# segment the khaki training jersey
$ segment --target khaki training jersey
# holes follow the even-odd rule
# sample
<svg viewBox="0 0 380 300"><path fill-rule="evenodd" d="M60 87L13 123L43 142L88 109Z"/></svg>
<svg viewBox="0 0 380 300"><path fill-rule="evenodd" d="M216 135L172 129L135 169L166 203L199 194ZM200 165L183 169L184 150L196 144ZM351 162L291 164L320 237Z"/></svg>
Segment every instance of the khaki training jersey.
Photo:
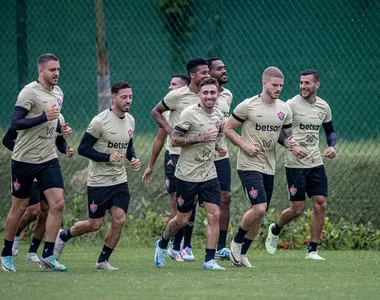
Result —
<svg viewBox="0 0 380 300"><path fill-rule="evenodd" d="M228 121L230 108L233 97L232 93L227 89L223 88L215 105L222 113L224 118L223 123L225 123ZM223 147L227 149L226 143L225 140L225 135L221 132L222 136L221 139L219 143L219 147ZM219 155L218 151L215 151L215 161L221 160L229 157L228 151L225 156L221 157Z"/></svg>
<svg viewBox="0 0 380 300"><path fill-rule="evenodd" d="M58 120L57 120L48 121L33 127L23 130L19 130L14 149L12 153L12 159L17 161L38 164L43 163L58 157L55 148L56 133ZM63 102L63 91L57 86L55 86L49 90L45 88L38 82L34 81L25 86L20 92L15 106L23 107L29 111L25 118L34 118L49 110L54 104L60 109L61 109Z"/></svg>
<svg viewBox="0 0 380 300"><path fill-rule="evenodd" d="M234 117L239 121L243 122L241 136L242 140L248 143L259 145L260 150L258 154L254 156L250 156L240 149L238 153L237 169L247 171L256 171L270 175L275 175L276 145L283 125L287 125L292 124L292 114L290 109L286 103L278 99L272 104L265 104L259 95L245 100L238 105L233 112Z"/></svg>
<svg viewBox="0 0 380 300"><path fill-rule="evenodd" d="M203 142L183 147L182 147L175 173L175 177L181 180L191 182L204 182L217 177L216 169L214 163L215 142ZM180 116L180 120L176 125L176 129L183 130L188 137L197 136L204 133L210 129L213 131L220 131L220 128L223 121L223 116L220 110L215 109L211 114L206 113L201 107L200 104L195 104L183 110Z"/></svg>
<svg viewBox="0 0 380 300"><path fill-rule="evenodd" d="M135 128L135 120L129 113L125 113L125 118L121 119L110 109L107 109L93 118L87 129L87 133L98 139L93 148L99 152L111 154L112 153L117 152L125 156L119 163L112 162L97 162L90 159L88 167L88 178L87 185L91 187L98 187L111 186L126 182L127 182L127 175L125 165L125 158L129 142L133 135Z"/></svg>
<svg viewBox="0 0 380 300"><path fill-rule="evenodd" d="M296 144L304 148L309 152L308 156L302 159L299 159L293 155L290 151L287 151L286 156L285 166L291 168L312 168L318 166L323 165L323 162L319 147L319 131L323 123L331 122L332 118L330 106L322 99L317 96L315 102L311 104L299 95L297 95L286 102L292 111L293 117L293 134Z"/></svg>
<svg viewBox="0 0 380 300"><path fill-rule="evenodd" d="M169 92L162 101L165 107L169 109L170 111L168 122L171 126L178 123L180 116L181 112L187 107L191 105L199 103L200 100L199 95L190 90L189 86L185 86L180 88L179 88ZM181 147L173 147L171 144L170 139L167 139L166 148L169 152L169 154L175 154L179 155L181 152Z"/></svg>

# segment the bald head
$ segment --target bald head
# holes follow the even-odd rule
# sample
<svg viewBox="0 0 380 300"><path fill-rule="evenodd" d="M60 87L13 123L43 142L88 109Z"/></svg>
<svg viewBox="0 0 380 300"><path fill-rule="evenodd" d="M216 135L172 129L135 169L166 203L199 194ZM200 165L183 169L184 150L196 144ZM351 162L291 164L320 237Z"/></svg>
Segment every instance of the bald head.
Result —
<svg viewBox="0 0 380 300"><path fill-rule="evenodd" d="M272 66L265 69L262 75L262 80L264 81L270 78L277 78L284 79L284 76L280 69L279 69L276 67Z"/></svg>

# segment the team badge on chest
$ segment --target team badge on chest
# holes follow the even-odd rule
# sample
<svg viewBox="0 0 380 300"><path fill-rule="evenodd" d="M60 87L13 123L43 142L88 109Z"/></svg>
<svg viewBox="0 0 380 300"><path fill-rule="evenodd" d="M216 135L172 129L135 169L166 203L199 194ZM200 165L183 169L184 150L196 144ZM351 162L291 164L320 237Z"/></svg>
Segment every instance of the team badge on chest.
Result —
<svg viewBox="0 0 380 300"><path fill-rule="evenodd" d="M133 132L132 129L129 129L128 132L130 138L134 137L133 136Z"/></svg>
<svg viewBox="0 0 380 300"><path fill-rule="evenodd" d="M61 98L57 98L57 101L56 102L60 109L62 107L63 101Z"/></svg>
<svg viewBox="0 0 380 300"><path fill-rule="evenodd" d="M284 119L285 115L284 113L280 111L278 114L279 119L282 121Z"/></svg>
<svg viewBox="0 0 380 300"><path fill-rule="evenodd" d="M221 126L221 124L218 120L215 124L217 130L219 130Z"/></svg>
<svg viewBox="0 0 380 300"><path fill-rule="evenodd" d="M325 115L321 112L319 112L318 115L319 119L322 120L324 116Z"/></svg>

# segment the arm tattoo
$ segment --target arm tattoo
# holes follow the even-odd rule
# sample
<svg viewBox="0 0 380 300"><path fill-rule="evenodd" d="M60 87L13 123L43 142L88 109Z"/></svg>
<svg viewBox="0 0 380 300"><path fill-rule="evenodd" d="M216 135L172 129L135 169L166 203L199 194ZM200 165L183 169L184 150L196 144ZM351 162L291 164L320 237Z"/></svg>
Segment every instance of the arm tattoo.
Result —
<svg viewBox="0 0 380 300"><path fill-rule="evenodd" d="M173 147L182 147L187 146L198 143L202 142L202 137L201 135L197 136L187 136L183 133L177 130L176 129L170 137L171 139L171 143Z"/></svg>
<svg viewBox="0 0 380 300"><path fill-rule="evenodd" d="M285 139L286 138L287 138L293 135L293 132L292 127L288 127L290 128L282 128L282 133Z"/></svg>

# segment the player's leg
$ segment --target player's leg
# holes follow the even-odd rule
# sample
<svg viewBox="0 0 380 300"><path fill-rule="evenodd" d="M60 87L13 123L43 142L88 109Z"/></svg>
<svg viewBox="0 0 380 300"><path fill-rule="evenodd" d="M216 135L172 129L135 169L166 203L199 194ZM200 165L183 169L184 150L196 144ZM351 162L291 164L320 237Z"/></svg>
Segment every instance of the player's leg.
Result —
<svg viewBox="0 0 380 300"><path fill-rule="evenodd" d="M312 199L314 210L311 227L311 236L309 248L306 258L316 260L326 260L320 256L317 249L319 239L323 229L325 213L326 205L326 200L328 193L328 181L324 166L319 166L312 169L308 178L306 187L306 191L308 195Z"/></svg>
<svg viewBox="0 0 380 300"><path fill-rule="evenodd" d="M226 246L226 242L229 224L230 218L231 184L231 169L229 157L215 162L218 178L220 184L221 190L220 218L220 230L217 250L216 254L216 258L221 260L226 259L230 260L230 251Z"/></svg>
<svg viewBox="0 0 380 300"><path fill-rule="evenodd" d="M238 170L239 177L243 185L244 190L251 204L251 208L244 214L237 232L231 243L231 256L230 258L232 263L241 267L241 260L243 244L245 244L248 250L253 238L258 232L265 214L267 207L267 200L264 182L264 178L262 173L254 171L244 171Z"/></svg>
<svg viewBox="0 0 380 300"><path fill-rule="evenodd" d="M49 205L44 197L43 193L41 193L40 212L35 226L32 240L27 254L26 259L27 261L38 262L39 262L39 257L38 259L37 251L42 240L45 232L45 229L46 221L49 209Z"/></svg>
<svg viewBox="0 0 380 300"><path fill-rule="evenodd" d="M165 266L165 262L166 250L168 246L169 241L182 227L186 225L189 221L194 204L195 193L197 187L197 183L188 182L176 179L177 208L177 213L175 217L170 220L162 236L156 243L154 258L154 261L157 267L161 268Z"/></svg>
<svg viewBox="0 0 380 300"><path fill-rule="evenodd" d="M87 187L88 201L88 220L76 222L73 226L64 230L60 230L55 242L54 254L57 259L59 259L67 242L72 238L91 232L94 232L99 230L103 224L106 210L110 207L109 202L111 200L112 194L109 193L109 187Z"/></svg>
<svg viewBox="0 0 380 300"><path fill-rule="evenodd" d="M12 161L12 205L10 210L8 213L5 225L4 244L1 254L1 263L3 271L8 271L15 272L15 269L12 254L12 248L14 239L22 217L29 203L29 199L34 178L33 169L29 164Z"/></svg>
<svg viewBox="0 0 380 300"><path fill-rule="evenodd" d="M188 224L186 224L183 228L183 246L180 252L181 252L181 256L183 260L187 262L191 262L195 261L195 257L192 250L191 242L194 226L196 214L196 205L194 205Z"/></svg>
<svg viewBox="0 0 380 300"><path fill-rule="evenodd" d="M286 175L288 187L288 191L289 199L291 202L291 206L283 211L281 213L279 218L276 223L270 224L266 241L266 249L269 254L275 254L280 233L283 227L294 219L301 215L304 209L305 203L306 179L309 169L293 168L286 168Z"/></svg>
<svg viewBox="0 0 380 300"><path fill-rule="evenodd" d="M111 199L111 205L110 212L112 220L111 224L106 234L105 238L105 242L102 250L95 267L97 269L115 270L119 269L114 267L109 264L109 259L119 240L122 232L123 227L126 221L126 216L128 209L130 201L130 196L128 187L128 183L123 183L116 186L110 187L110 193L113 192L114 194Z"/></svg>

